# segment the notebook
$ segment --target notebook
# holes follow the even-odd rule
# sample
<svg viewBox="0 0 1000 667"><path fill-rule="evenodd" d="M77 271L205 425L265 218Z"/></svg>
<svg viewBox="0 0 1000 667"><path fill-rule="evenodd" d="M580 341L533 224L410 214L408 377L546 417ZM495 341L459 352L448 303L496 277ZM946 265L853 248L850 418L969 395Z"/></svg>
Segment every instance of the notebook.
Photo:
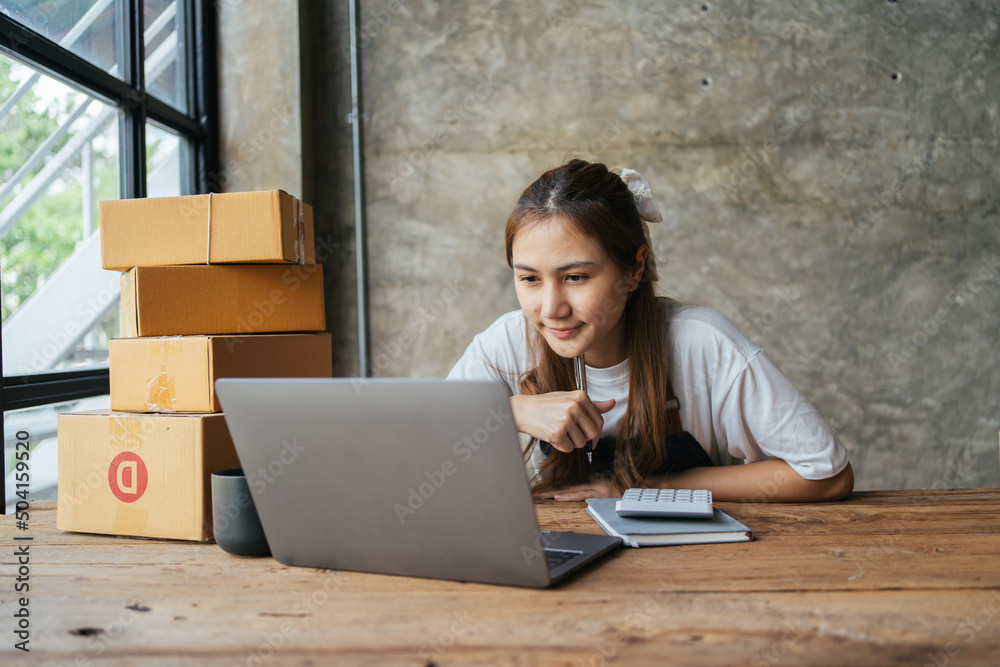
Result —
<svg viewBox="0 0 1000 667"><path fill-rule="evenodd" d="M287 565L536 587L550 586L619 546L620 540L606 535L540 531L505 386L501 383L403 379L225 379L216 381L217 392L273 556Z"/></svg>
<svg viewBox="0 0 1000 667"><path fill-rule="evenodd" d="M615 510L616 498L587 498L587 511L609 535L620 538L625 545L633 547L734 542L750 541L753 533L748 527L715 507L712 519L693 519L633 518L620 517Z"/></svg>

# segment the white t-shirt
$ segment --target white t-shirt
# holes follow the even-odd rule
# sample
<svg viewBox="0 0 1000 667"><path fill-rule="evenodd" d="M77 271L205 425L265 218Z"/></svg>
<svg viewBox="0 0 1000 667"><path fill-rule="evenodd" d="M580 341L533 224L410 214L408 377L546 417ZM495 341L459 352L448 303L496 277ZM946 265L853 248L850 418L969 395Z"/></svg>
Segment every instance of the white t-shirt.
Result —
<svg viewBox="0 0 1000 667"><path fill-rule="evenodd" d="M697 440L716 464L779 458L787 462L806 480L822 480L836 475L848 465L849 454L814 407L759 346L720 312L700 306L672 305L666 309L671 384L679 401L681 426ZM520 377L534 366L527 335L533 327L521 311L513 311L498 318L489 328L477 335L447 376L452 380L501 380L513 396L520 393ZM592 400L616 399L615 407L605 415L602 436L616 435L625 411L628 392L629 368L627 360L611 368L586 368L588 394Z"/></svg>

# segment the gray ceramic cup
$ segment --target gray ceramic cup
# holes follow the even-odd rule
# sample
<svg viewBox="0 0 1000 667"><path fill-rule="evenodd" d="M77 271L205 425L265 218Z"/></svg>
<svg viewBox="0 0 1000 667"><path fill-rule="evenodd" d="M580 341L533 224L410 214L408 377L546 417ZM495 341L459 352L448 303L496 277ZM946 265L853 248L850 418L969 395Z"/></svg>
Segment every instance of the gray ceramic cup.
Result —
<svg viewBox="0 0 1000 667"><path fill-rule="evenodd" d="M216 543L226 552L240 556L271 556L269 547L251 496L250 490L242 469L234 468L213 472L211 478L213 514L213 530Z"/></svg>

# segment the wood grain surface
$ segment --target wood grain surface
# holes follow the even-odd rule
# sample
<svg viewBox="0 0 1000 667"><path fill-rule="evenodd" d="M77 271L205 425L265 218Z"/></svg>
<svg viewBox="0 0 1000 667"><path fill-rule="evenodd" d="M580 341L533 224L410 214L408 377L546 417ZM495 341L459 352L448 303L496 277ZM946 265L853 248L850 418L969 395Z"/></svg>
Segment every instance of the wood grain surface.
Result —
<svg viewBox="0 0 1000 667"><path fill-rule="evenodd" d="M67 533L56 530L54 506L31 506L28 531L17 531L14 516L0 517L0 638L0 665L421 665L754 665L1000 665L1000 489L856 493L844 502L824 504L716 504L755 531L750 543L623 549L554 589L539 590L281 566L275 560L232 557L214 545ZM545 502L536 505L541 528L600 533L581 503ZM20 597L29 596L30 654L15 649ZM15 593L19 564L15 551L30 543L30 591Z"/></svg>

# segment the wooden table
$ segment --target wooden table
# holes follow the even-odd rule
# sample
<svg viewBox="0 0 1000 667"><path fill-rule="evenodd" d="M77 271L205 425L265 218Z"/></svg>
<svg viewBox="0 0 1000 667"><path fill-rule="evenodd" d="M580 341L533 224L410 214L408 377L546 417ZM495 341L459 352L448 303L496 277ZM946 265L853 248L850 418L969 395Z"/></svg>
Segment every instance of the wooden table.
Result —
<svg viewBox="0 0 1000 667"><path fill-rule="evenodd" d="M754 529L754 542L716 545L621 549L595 567L556 588L543 591L496 586L286 567L272 560L231 557L214 545L64 533L55 530L53 507L31 507L29 530L16 530L14 516L0 517L3 554L0 575L0 664L125 665L191 664L208 665L605 665L890 665L998 665L1000 658L1000 489L857 493L845 502L811 505L717 505ZM539 503L538 516L543 528L599 532L581 503ZM19 597L28 594L30 654L15 649ZM30 593L16 593L17 549L29 543Z"/></svg>

